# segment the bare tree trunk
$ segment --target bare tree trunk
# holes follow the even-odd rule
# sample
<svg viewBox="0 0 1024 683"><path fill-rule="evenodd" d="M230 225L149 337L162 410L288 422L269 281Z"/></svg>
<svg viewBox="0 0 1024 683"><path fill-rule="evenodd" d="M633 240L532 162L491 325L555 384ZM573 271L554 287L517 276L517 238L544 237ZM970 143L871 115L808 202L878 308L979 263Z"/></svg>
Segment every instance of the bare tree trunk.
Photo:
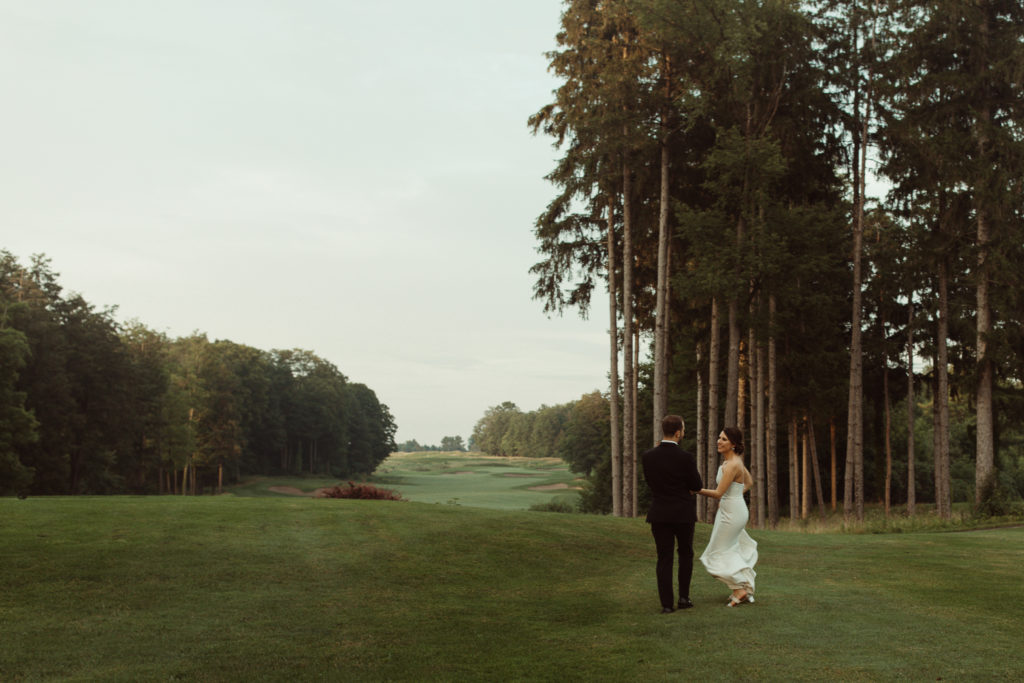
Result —
<svg viewBox="0 0 1024 683"><path fill-rule="evenodd" d="M766 430L765 419L765 384L766 380L765 365L765 348L760 343L757 347L756 390L754 403L756 417L754 424L757 465L757 475L755 486L757 493L757 518L759 527L764 528L766 524L766 461L765 434Z"/></svg>
<svg viewBox="0 0 1024 683"><path fill-rule="evenodd" d="M789 501L790 503L790 518L793 522L799 518L800 510L799 460L798 455L798 428L795 414L792 415L789 422L789 445L789 469L790 491Z"/></svg>
<svg viewBox="0 0 1024 683"><path fill-rule="evenodd" d="M667 413L667 388L665 380L668 357L667 314L668 310L669 206L669 161L668 132L663 132L661 143L661 173L657 275L654 352L653 403L653 445L661 441L661 420Z"/></svg>
<svg viewBox="0 0 1024 683"><path fill-rule="evenodd" d="M892 460L891 437L891 410L890 403L887 361L883 351L883 392L885 428L885 454L886 458L885 473L884 504L886 518L890 516L891 502Z"/></svg>
<svg viewBox="0 0 1024 683"><path fill-rule="evenodd" d="M914 316L913 292L911 292L908 308L908 340L907 345L908 367L907 420L908 427L907 446L907 513L911 516L915 515L916 499L915 468L915 431L914 427L915 419L914 362L914 334L913 330Z"/></svg>
<svg viewBox="0 0 1024 683"><path fill-rule="evenodd" d="M834 512L837 508L837 471L836 434L835 417L830 418L830 446L831 490L831 507Z"/></svg>
<svg viewBox="0 0 1024 683"><path fill-rule="evenodd" d="M938 419L935 432L935 469L936 509L941 519L949 519L951 515L949 468L949 444L948 431L949 427L948 350L947 346L948 332L948 290L949 270L948 257L944 256L940 259L939 270L939 301L936 370L936 390L934 399Z"/></svg>
<svg viewBox="0 0 1024 683"><path fill-rule="evenodd" d="M813 474L815 489L820 515L822 519L826 518L823 487L820 471L820 466L816 446L816 442L814 426L810 414L807 415L807 426L808 438Z"/></svg>
<svg viewBox="0 0 1024 683"><path fill-rule="evenodd" d="M995 484L995 461L993 407L993 364L989 352L989 337L992 327L992 319L989 299L988 244L990 239L988 223L983 211L979 208L977 217L978 271L978 280L976 292L976 352L978 369L976 395L976 471L975 508L991 495Z"/></svg>
<svg viewBox="0 0 1024 683"><path fill-rule="evenodd" d="M935 498L935 508L936 514L942 517L943 513L942 496L942 440L941 436L942 426L940 403L938 399L939 392L938 371L937 367L938 363L936 358L936 370L932 379L933 399L932 421L933 429L933 463Z"/></svg>
<svg viewBox="0 0 1024 683"><path fill-rule="evenodd" d="M746 374L746 384L749 401L740 400L739 420L741 432L747 434L745 439L749 449L748 459L750 470L755 482L750 492L750 516L753 526L760 527L763 521L757 514L759 503L759 494L756 482L759 477L763 479L758 460L758 442L756 436L756 407L754 397L756 390L756 381L755 376L757 363L754 344L755 332L751 325L748 330ZM745 421L742 416L746 413L744 406L747 402L750 407L750 429L745 428Z"/></svg>
<svg viewBox="0 0 1024 683"><path fill-rule="evenodd" d="M633 291L633 269L634 261L632 241L632 185L631 172L628 164L623 163L623 313L624 329L623 333L624 385L624 399L622 516L633 517L635 513L632 504L633 497L632 484L634 477L634 461L633 457L635 438L633 417L634 413L632 382L634 374L633 365L633 320L634 316Z"/></svg>
<svg viewBox="0 0 1024 683"><path fill-rule="evenodd" d="M729 300L728 311L728 322L729 338L727 354L727 375L726 398L724 421L724 426L738 426L738 396L740 329L738 319L737 302L735 296Z"/></svg>
<svg viewBox="0 0 1024 683"><path fill-rule="evenodd" d="M806 415L804 421L804 428L802 436L802 467L801 474L802 484L801 507L801 518L806 519L809 515L811 491L810 482L810 474L809 451Z"/></svg>
<svg viewBox="0 0 1024 683"><path fill-rule="evenodd" d="M622 455L621 412L619 402L618 341L616 286L614 195L610 194L608 202L607 232L609 311L610 365L610 394L611 467L612 483L613 516L622 516L622 483L623 461Z"/></svg>
<svg viewBox="0 0 1024 683"><path fill-rule="evenodd" d="M218 479L217 490L218 494L223 494L223 464L218 464Z"/></svg>
<svg viewBox="0 0 1024 683"><path fill-rule="evenodd" d="M975 508L991 495L995 484L995 447L993 401L994 372L992 359L989 353L989 338L992 328L992 317L989 297L990 275L988 262L990 248L991 234L983 192L976 192L977 253L976 318L976 360L978 367L976 398L976 479ZM991 120L988 105L983 104L979 113L979 124L977 128L977 145L979 158L983 160L987 158L988 136L986 128ZM987 15L978 28L983 52L987 53L989 28Z"/></svg>
<svg viewBox="0 0 1024 683"><path fill-rule="evenodd" d="M751 383L752 363L751 348L749 342L741 337L739 359L737 394L737 414L735 426L745 435L748 431L748 410L752 410L749 399L752 390ZM752 331L748 331L748 338L752 338ZM747 444L751 443L748 439Z"/></svg>
<svg viewBox="0 0 1024 683"><path fill-rule="evenodd" d="M774 325L775 321L776 301L773 293L769 298L770 332L768 347L768 414L767 435L768 439L767 456L767 489L768 515L772 528L777 528L780 514L778 495L778 464L777 441L777 386L776 347Z"/></svg>
<svg viewBox="0 0 1024 683"><path fill-rule="evenodd" d="M844 512L847 517L856 514L857 520L863 520L863 489L862 470L858 475L858 464L862 450L862 428L860 420L863 396L861 322L862 296L861 266L863 201L858 192L856 217L854 223L853 258L852 325L851 338L847 441L844 485Z"/></svg>
<svg viewBox="0 0 1024 683"><path fill-rule="evenodd" d="M708 476L706 466L706 448L707 440L705 428L706 417L704 410L705 390L703 377L701 348L699 343L696 347L696 376L697 384L696 429L696 456L698 471L703 482L708 486ZM706 521L705 510L705 496L697 496L697 519L702 522Z"/></svg>
<svg viewBox="0 0 1024 683"><path fill-rule="evenodd" d="M854 118L859 124L853 146L854 213L852 230L853 234L852 256L853 270L849 394L847 419L848 423L844 479L844 514L848 518L855 513L857 520L863 520L863 436L862 432L863 384L861 325L862 311L862 268L865 173L865 165L868 140L868 113L861 114L862 93L859 82L855 87L854 102ZM855 27L854 42L858 40Z"/></svg>
<svg viewBox="0 0 1024 683"><path fill-rule="evenodd" d="M714 478L716 474L718 465L717 441L719 433L718 417L720 337L719 310L717 298L712 298L709 361L709 392L708 399L706 469L709 487L714 487ZM708 497L704 502L706 507L705 512L708 519L712 518L714 511L714 501Z"/></svg>
<svg viewBox="0 0 1024 683"><path fill-rule="evenodd" d="M638 323L634 319L634 344L633 349L634 355L633 370L631 384L633 394L632 409L632 434L638 434L638 421L637 417L638 409L639 359L640 336ZM631 451L630 455L632 474L631 489L632 495L631 516L636 517L638 513L638 456L636 440L631 441Z"/></svg>

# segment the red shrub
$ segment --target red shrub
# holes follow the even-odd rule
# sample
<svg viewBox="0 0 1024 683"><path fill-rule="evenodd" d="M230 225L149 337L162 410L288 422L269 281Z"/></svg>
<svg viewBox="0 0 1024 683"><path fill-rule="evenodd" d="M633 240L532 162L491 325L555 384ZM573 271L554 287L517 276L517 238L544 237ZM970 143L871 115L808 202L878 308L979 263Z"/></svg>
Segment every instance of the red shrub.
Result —
<svg viewBox="0 0 1024 683"><path fill-rule="evenodd" d="M389 489L379 488L366 483L356 484L350 481L347 487L339 486L323 489L317 493L315 497L324 498L361 499L368 500L393 500L398 501L402 500L401 495L397 492Z"/></svg>

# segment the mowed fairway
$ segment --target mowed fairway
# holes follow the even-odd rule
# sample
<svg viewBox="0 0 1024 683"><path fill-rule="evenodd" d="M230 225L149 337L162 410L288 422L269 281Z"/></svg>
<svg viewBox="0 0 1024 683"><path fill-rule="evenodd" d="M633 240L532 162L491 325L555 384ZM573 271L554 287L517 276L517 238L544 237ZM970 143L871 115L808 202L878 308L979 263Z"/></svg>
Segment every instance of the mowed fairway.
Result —
<svg viewBox="0 0 1024 683"><path fill-rule="evenodd" d="M1024 603L1016 599L1024 558L1024 529L875 536L753 531L760 545L757 605L724 609L726 590L697 567L692 594L696 609L659 615L653 579L653 544L644 521L404 502L223 497L0 498L0 681L14 680L282 680L609 680L1014 680L1023 673ZM698 524L697 551L707 542L709 526Z"/></svg>
<svg viewBox="0 0 1024 683"><path fill-rule="evenodd" d="M437 503L507 510L526 510L533 505L562 500L574 506L578 496L574 489L583 481L569 471L565 461L553 458L507 458L475 453L425 453L394 453L379 466L371 482L380 486L397 490L405 499L417 502Z"/></svg>

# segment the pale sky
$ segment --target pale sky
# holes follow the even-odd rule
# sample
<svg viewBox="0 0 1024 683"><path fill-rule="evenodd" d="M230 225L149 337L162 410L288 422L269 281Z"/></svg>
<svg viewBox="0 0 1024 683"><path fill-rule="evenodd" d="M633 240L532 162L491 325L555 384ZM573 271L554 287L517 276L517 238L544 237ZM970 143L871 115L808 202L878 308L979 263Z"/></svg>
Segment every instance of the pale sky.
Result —
<svg viewBox="0 0 1024 683"><path fill-rule="evenodd" d="M526 118L549 101L556 86L543 53L553 48L562 4L556 0L434 0L0 0L0 245L26 262L33 253L47 254L66 291L79 292L96 307L117 306L120 321L135 320L175 338L195 331L262 349L304 348L328 359L353 381L367 384L392 411L398 425L397 440L436 444L447 434L467 437L486 408L510 399L525 410L570 401L607 384L607 296L599 290L589 322L573 314L548 319L533 296L529 267L538 260L532 223L556 192L544 179L558 154L548 138L531 136Z"/></svg>

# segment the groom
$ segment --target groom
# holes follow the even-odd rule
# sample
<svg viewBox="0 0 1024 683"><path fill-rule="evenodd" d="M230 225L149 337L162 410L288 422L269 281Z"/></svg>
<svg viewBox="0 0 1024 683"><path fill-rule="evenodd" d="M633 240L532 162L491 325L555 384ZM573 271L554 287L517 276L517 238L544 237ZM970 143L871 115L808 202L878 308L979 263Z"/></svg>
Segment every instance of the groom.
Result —
<svg viewBox="0 0 1024 683"><path fill-rule="evenodd" d="M659 445L644 453L642 459L644 477L652 493L652 498L646 520L650 524L656 546L657 556L656 574L662 613L674 613L672 580L673 552L678 541L679 567L678 572L679 598L676 609L692 608L689 593L693 564L693 540L696 517L696 497L692 492L701 490L704 486L693 455L683 450L678 445L684 434L684 424L681 416L669 415L662 420L663 439Z"/></svg>

